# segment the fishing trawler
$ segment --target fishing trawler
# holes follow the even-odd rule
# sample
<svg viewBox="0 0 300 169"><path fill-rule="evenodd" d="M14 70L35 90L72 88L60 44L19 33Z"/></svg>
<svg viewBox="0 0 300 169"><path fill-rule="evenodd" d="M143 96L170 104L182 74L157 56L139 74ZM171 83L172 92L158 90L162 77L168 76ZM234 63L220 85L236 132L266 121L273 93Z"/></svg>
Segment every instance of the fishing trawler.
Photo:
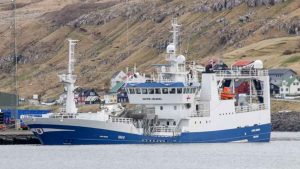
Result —
<svg viewBox="0 0 300 169"><path fill-rule="evenodd" d="M259 60L242 64L234 64L230 68L222 70L213 70L213 63L207 65L204 72L200 71L195 63L187 63L185 56L177 54L178 39L180 26L174 18L172 23L173 42L167 46L166 57L168 64L156 65L157 74L148 78L135 71L133 76L127 78L125 86L129 99L130 104L135 105L135 109L128 113L117 116L102 112L94 113L77 113L73 92L76 76L72 74L74 63L74 41L70 41L69 67L68 74L59 76L61 80L67 87L68 93L65 113L52 113L39 117L32 115L23 116L22 119L40 140L43 145L60 145L69 144L73 145L86 144L119 144L190 143L238 142L269 142L271 133L269 81L268 71L263 68L263 63ZM248 88L243 93L235 91L240 83L248 83Z"/></svg>

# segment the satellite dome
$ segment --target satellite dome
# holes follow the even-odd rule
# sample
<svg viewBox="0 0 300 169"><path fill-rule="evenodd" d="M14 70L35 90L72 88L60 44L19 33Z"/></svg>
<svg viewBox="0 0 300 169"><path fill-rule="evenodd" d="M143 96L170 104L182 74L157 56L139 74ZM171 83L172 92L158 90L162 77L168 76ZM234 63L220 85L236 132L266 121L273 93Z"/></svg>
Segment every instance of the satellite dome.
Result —
<svg viewBox="0 0 300 169"><path fill-rule="evenodd" d="M253 67L256 69L263 69L263 62L261 60L257 60L253 63Z"/></svg>
<svg viewBox="0 0 300 169"><path fill-rule="evenodd" d="M186 61L186 60L185 56L181 55L180 54L177 58L177 63L182 64Z"/></svg>
<svg viewBox="0 0 300 169"><path fill-rule="evenodd" d="M168 45L167 48L167 53L170 54L175 52L175 45L172 43Z"/></svg>

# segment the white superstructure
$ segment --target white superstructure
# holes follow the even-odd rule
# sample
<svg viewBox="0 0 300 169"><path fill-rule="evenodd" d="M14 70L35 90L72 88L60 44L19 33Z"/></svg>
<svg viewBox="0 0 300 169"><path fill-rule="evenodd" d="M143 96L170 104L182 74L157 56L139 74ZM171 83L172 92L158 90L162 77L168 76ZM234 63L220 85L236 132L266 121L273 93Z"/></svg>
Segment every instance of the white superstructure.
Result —
<svg viewBox="0 0 300 169"><path fill-rule="evenodd" d="M173 42L168 45L166 55L167 64L161 65L156 65L157 74L148 79L143 75L137 72L135 68L132 76L128 77L125 86L130 102L135 108L125 112L121 109L110 108L116 113L107 113L105 109L97 113L83 113L76 114L76 108L72 102L67 105L67 114L52 114L46 117L23 116L25 122L40 139L43 144L117 144L140 143L184 143L207 142L226 142L235 141L264 142L269 141L271 132L270 115L269 79L268 71L263 69L262 61L256 61L251 64L240 66L232 66L231 69L213 70L213 64L207 65L204 72L193 62L187 63L186 57L177 53L179 26L176 19L172 19ZM61 76L68 88L68 98L72 100L73 96L69 91L73 91L75 79L70 70L68 75ZM70 61L74 57L70 54Z"/></svg>

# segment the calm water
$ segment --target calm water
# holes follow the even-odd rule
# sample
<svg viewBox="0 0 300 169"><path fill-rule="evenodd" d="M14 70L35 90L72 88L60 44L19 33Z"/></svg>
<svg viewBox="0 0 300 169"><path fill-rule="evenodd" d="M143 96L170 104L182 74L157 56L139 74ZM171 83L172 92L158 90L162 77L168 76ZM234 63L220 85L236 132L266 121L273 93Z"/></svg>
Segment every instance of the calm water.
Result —
<svg viewBox="0 0 300 169"><path fill-rule="evenodd" d="M108 145L86 146L45 146L29 145L7 146L0 146L0 169L65 169L69 168L76 169L165 169L198 169L202 168L207 169L294 169L300 169L300 133L272 133L272 142L268 143L236 143L202 144L182 144L142 145Z"/></svg>

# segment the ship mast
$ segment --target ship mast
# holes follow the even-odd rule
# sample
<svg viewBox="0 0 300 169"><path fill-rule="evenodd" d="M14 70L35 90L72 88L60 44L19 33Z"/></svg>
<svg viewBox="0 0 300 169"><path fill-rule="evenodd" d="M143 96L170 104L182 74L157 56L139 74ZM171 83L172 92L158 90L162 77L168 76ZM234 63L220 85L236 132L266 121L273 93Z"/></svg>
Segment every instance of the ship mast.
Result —
<svg viewBox="0 0 300 169"><path fill-rule="evenodd" d="M177 62L176 56L177 52L178 39L179 35L179 29L181 25L178 25L177 20L177 18L173 18L172 20L172 24L173 30L169 32L173 33L173 39L172 43L169 44L167 48L167 55L168 53L167 61L168 61L172 62L170 63Z"/></svg>
<svg viewBox="0 0 300 169"><path fill-rule="evenodd" d="M77 41L78 43L78 40L76 40L68 39L69 43L69 52L68 69L68 73L66 74L59 75L60 81L61 82L64 84L67 90L66 109L67 110L65 110L67 114L75 114L77 113L77 109L76 107L74 93L75 87L74 85L76 81L76 75L73 75L74 70L75 58L75 46Z"/></svg>
<svg viewBox="0 0 300 169"><path fill-rule="evenodd" d="M173 30L171 32L173 33L173 37L174 51L174 55L176 55L177 46L178 42L179 30L180 25L178 25L177 20L177 18L173 18L172 20L172 24Z"/></svg>

